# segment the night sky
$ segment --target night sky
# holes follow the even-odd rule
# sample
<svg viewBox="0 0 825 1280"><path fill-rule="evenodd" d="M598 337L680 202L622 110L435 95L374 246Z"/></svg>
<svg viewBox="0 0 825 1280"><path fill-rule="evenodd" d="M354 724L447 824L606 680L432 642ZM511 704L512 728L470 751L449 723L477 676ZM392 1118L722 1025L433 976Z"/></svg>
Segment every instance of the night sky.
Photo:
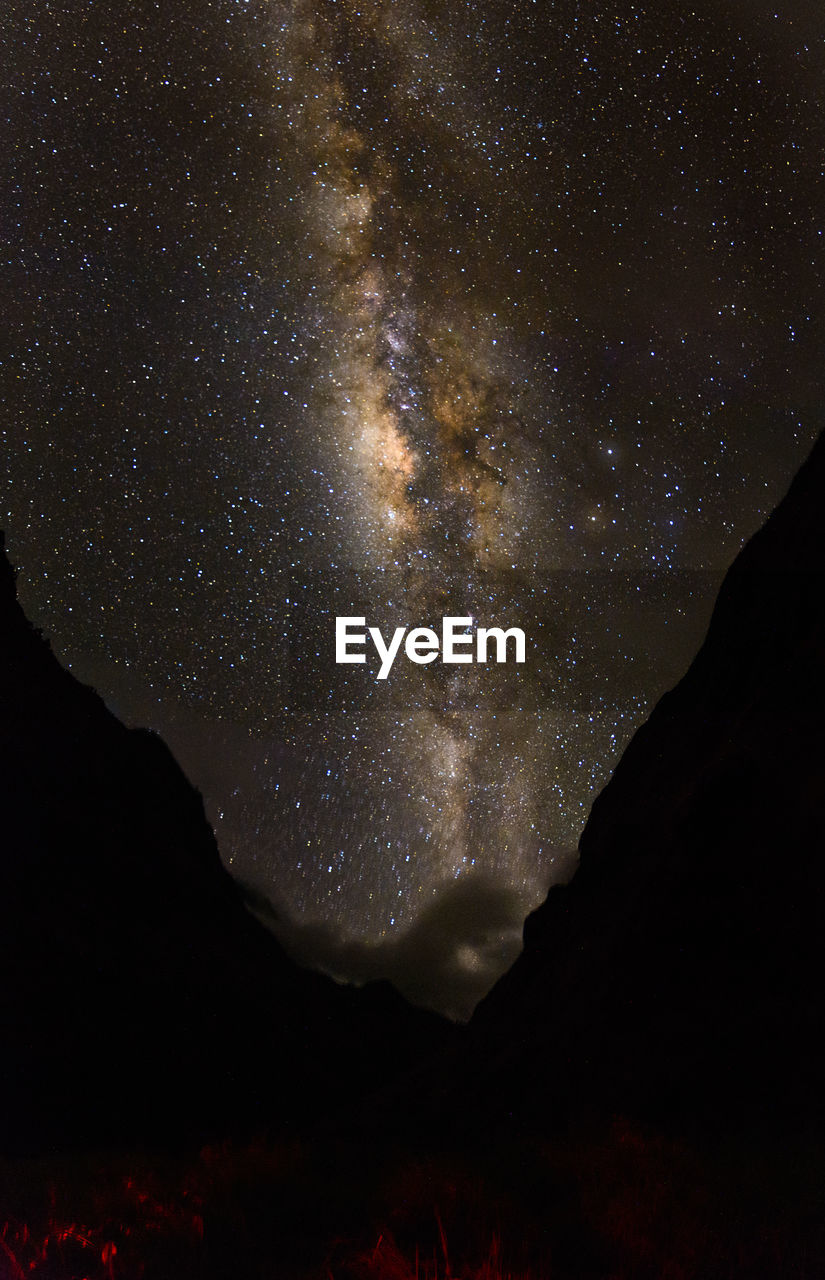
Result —
<svg viewBox="0 0 825 1280"><path fill-rule="evenodd" d="M8 5L2 22L4 319L2 330L3 523L26 610L63 660L129 722L158 728L204 795L226 864L274 913L295 952L343 976L391 975L416 997L462 1015L517 950L522 916L569 867L590 803L653 701L681 675L702 637L720 579L737 550L778 501L821 426L825 217L825 15L753 2L680 4L339 2L27 3ZM335 666L334 617L360 614L379 627L438 625L446 613L526 630L525 665L416 666L399 659L387 681L375 681L377 665Z"/></svg>

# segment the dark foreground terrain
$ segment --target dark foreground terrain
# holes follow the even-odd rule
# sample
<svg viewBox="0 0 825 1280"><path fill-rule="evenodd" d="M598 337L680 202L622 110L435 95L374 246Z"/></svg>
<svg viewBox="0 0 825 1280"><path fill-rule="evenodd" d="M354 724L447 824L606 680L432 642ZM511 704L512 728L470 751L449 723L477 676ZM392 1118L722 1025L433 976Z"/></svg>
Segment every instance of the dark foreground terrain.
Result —
<svg viewBox="0 0 825 1280"><path fill-rule="evenodd" d="M724 1140L698 1142L666 1137L617 1119L601 1130L511 1144L479 1133L478 1143L441 1151L348 1142L222 1144L172 1156L168 1150L62 1156L0 1163L0 1276L79 1279L223 1280L228 1277L294 1280L516 1280L648 1280L706 1280L711 1277L819 1278L825 1256L822 1150L816 1143Z"/></svg>
<svg viewBox="0 0 825 1280"><path fill-rule="evenodd" d="M279 1277L312 1280L538 1277L603 1278L821 1277L825 1272L825 1141L823 1137L825 888L825 443L821 439L784 502L737 559L723 586L708 636L689 672L640 729L594 808L582 840L580 869L525 923L525 952L461 1030L411 1008L383 984L355 992L300 969L250 916L220 862L197 795L154 735L124 729L95 696L64 672L18 609L11 568L0 563L2 857L0 875L0 1278Z"/></svg>

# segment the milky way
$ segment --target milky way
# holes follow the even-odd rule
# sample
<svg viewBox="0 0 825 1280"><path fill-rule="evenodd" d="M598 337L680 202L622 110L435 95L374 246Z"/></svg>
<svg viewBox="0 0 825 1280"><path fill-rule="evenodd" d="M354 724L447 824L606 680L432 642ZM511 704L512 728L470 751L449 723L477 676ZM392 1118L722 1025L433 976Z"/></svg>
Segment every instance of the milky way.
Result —
<svg viewBox="0 0 825 1280"><path fill-rule="evenodd" d="M590 802L651 703L681 673L701 637L717 583L739 546L777 501L820 426L823 245L823 22L752 5L678 12L640 5L360 3L134 4L123 18L94 3L13 5L4 41L7 131L15 159L4 188L8 328L2 343L7 471L2 512L26 607L62 657L127 719L159 728L203 792L227 863L252 892L272 902L293 947L342 974L411 973L438 952L439 976L417 994L463 1013L517 947L519 918L569 866ZM386 632L455 615L526 630L525 666L397 665L385 683L368 667L334 665L334 617L359 614Z"/></svg>

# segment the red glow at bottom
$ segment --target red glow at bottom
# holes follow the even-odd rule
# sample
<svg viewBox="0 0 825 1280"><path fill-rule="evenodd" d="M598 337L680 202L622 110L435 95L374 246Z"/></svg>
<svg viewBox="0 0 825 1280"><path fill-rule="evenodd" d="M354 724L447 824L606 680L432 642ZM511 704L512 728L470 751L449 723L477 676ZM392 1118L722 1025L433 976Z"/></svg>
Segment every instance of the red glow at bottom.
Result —
<svg viewBox="0 0 825 1280"><path fill-rule="evenodd" d="M814 1280L825 1274L825 1224L819 1198L825 1160L817 1145L793 1150L691 1146L618 1123L603 1134L485 1152L411 1158L351 1146L306 1148L265 1143L210 1148L186 1158L169 1156L96 1159L82 1156L0 1164L0 1280L335 1280L705 1280L709 1277Z"/></svg>

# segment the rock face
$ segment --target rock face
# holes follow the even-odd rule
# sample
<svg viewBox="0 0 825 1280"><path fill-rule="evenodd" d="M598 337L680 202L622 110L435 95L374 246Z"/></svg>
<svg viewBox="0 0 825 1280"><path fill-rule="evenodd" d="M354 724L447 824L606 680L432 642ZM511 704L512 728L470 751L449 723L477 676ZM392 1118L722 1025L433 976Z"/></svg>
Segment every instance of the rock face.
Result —
<svg viewBox="0 0 825 1280"><path fill-rule="evenodd" d="M825 1023L825 441L822 437L782 503L738 557L724 581L704 645L681 683L662 699L626 750L609 784L596 801L580 844L580 865L568 886L557 887L525 924L523 954L476 1011L470 1034L476 1096L509 1111L547 1115L567 1102L665 1117L821 1111Z"/></svg>
<svg viewBox="0 0 825 1280"><path fill-rule="evenodd" d="M102 1143L143 1138L166 1141L315 1118L356 1097L436 1042L444 1029L439 1019L413 1010L384 983L355 992L299 968L245 909L235 885L222 867L199 797L155 734L124 728L95 693L67 674L25 618L15 598L14 576L0 544L0 1147L25 1150L76 1142Z"/></svg>

